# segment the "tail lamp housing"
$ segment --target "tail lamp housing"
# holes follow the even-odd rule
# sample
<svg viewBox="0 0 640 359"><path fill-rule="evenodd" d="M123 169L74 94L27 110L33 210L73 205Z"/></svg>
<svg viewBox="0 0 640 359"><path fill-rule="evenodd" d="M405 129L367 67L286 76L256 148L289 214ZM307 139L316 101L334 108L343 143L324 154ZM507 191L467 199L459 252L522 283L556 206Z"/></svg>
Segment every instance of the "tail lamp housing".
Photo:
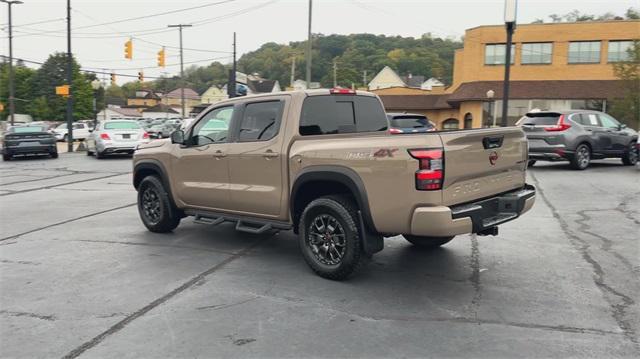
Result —
<svg viewBox="0 0 640 359"><path fill-rule="evenodd" d="M564 131L572 127L569 123L565 122L565 115L560 115L560 116L556 125L552 126L544 127L545 131L554 132Z"/></svg>
<svg viewBox="0 0 640 359"><path fill-rule="evenodd" d="M419 169L415 174L415 182L417 190L427 191L440 190L442 189L444 180L444 153L443 149L412 149L408 151L411 156L419 161Z"/></svg>
<svg viewBox="0 0 640 359"><path fill-rule="evenodd" d="M100 136L101 139L106 140L110 140L110 136L106 133L101 133Z"/></svg>

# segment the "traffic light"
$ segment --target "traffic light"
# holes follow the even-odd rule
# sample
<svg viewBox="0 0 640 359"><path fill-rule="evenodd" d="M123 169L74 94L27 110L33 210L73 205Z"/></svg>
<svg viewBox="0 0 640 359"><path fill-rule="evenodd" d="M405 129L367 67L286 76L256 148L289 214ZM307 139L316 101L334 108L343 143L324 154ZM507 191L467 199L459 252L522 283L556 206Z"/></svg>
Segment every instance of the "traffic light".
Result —
<svg viewBox="0 0 640 359"><path fill-rule="evenodd" d="M164 47L158 52L157 57L157 62L159 67L165 67L165 49Z"/></svg>
<svg viewBox="0 0 640 359"><path fill-rule="evenodd" d="M142 71L139 71L138 74L138 79L140 82L144 82L144 75Z"/></svg>
<svg viewBox="0 0 640 359"><path fill-rule="evenodd" d="M130 38L126 43L125 41L125 58L128 59L132 59L133 46L132 41Z"/></svg>
<svg viewBox="0 0 640 359"><path fill-rule="evenodd" d="M110 78L111 76L111 85L116 85L116 75L115 73L111 73Z"/></svg>

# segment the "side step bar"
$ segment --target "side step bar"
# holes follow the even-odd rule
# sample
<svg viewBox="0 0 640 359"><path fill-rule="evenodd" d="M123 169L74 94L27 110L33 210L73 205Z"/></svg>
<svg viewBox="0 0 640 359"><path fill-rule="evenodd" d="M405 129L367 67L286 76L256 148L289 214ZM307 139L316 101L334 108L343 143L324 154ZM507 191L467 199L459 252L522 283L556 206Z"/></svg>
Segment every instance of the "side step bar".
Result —
<svg viewBox="0 0 640 359"><path fill-rule="evenodd" d="M262 234L271 230L288 230L292 228L292 224L285 222L268 220L252 217L245 217L219 213L205 211L189 210L184 211L187 215L194 216L194 223L214 226L226 222L236 222L235 230L253 234Z"/></svg>

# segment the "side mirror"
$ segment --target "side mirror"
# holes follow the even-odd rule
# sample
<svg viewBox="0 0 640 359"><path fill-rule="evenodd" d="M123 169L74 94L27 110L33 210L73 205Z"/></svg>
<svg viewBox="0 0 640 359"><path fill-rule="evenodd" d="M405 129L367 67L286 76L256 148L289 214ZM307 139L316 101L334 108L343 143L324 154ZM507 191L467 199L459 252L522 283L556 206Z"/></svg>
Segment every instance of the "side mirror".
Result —
<svg viewBox="0 0 640 359"><path fill-rule="evenodd" d="M618 127L618 131L622 130L623 129L627 128L628 127L624 124L619 124Z"/></svg>
<svg viewBox="0 0 640 359"><path fill-rule="evenodd" d="M184 145L185 143L184 135L184 131L180 130L177 130L171 133L171 141L173 144L177 144Z"/></svg>

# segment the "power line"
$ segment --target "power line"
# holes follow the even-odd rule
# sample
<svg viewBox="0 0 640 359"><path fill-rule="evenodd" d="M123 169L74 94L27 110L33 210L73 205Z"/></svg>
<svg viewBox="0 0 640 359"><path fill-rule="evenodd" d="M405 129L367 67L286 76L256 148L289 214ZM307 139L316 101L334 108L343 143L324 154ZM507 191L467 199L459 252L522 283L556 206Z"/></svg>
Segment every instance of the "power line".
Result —
<svg viewBox="0 0 640 359"><path fill-rule="evenodd" d="M122 19L113 21L94 24L77 27L72 30L84 29L102 26L117 24L125 22L139 20L172 14L204 8L223 4L238 1L236 0L225 0L217 2L179 9L141 16ZM65 29L61 29L57 30L51 30L43 31L40 33L34 33L29 35L37 35L49 33L53 32L57 32L66 31ZM21 37L28 36L26 35Z"/></svg>

